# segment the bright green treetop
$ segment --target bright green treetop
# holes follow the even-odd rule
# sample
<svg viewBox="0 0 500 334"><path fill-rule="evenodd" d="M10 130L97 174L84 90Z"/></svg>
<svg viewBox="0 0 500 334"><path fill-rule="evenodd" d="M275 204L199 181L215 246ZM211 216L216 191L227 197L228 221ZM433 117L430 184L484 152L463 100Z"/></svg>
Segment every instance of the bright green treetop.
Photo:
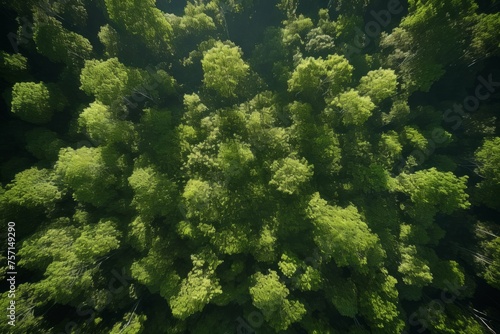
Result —
<svg viewBox="0 0 500 334"><path fill-rule="evenodd" d="M373 102L377 104L386 98L393 96L396 92L397 88L397 77L394 71L389 69L380 69L368 72L366 76L364 76L360 79L360 83L358 89L361 94L369 96Z"/></svg>
<svg viewBox="0 0 500 334"><path fill-rule="evenodd" d="M361 125L368 120L368 118L372 115L372 111L375 109L375 105L368 96L361 96L358 91L352 89L339 95L337 98L332 101L332 105L340 109L340 112L342 116L342 121L344 125Z"/></svg>
<svg viewBox="0 0 500 334"><path fill-rule="evenodd" d="M172 27L161 11L155 7L155 0L138 1L128 0L123 1L117 0L105 0L106 8L110 19L129 32L144 39L145 44L149 46L152 50L163 53L169 49L172 36Z"/></svg>
<svg viewBox="0 0 500 334"><path fill-rule="evenodd" d="M110 159L103 150L102 148L93 148L83 147L76 150L70 148L66 148L60 151L59 159L56 164L55 169L56 174L73 192L73 197L77 200L99 206L106 204L115 194L114 186L117 179L115 174L111 171L111 167L106 159Z"/></svg>
<svg viewBox="0 0 500 334"><path fill-rule="evenodd" d="M6 186L6 191L2 195L4 199L8 203L31 209L42 208L52 208L62 197L62 192L56 184L53 173L50 170L33 167L17 174L12 182Z"/></svg>
<svg viewBox="0 0 500 334"><path fill-rule="evenodd" d="M253 305L261 311L264 317L276 331L285 330L293 323L301 320L301 319L307 311L301 302L287 299L290 292L286 286L280 281L276 271L269 270L269 274L265 275L259 272L254 275L254 284L250 288L250 294L252 298Z"/></svg>
<svg viewBox="0 0 500 334"><path fill-rule="evenodd" d="M32 82L19 82L14 85L12 92L11 112L20 118L25 121L36 124L43 124L49 122L52 118L54 111L61 111L64 107L64 98L55 86L48 85L42 82L38 83Z"/></svg>
<svg viewBox="0 0 500 334"><path fill-rule="evenodd" d="M307 211L308 218L311 219L314 228L313 232L314 240L316 244L326 259L333 259L338 266L350 266L361 272L366 272L369 266L374 267L378 266L383 258L384 252L381 248L379 239L376 235L372 233L354 206L350 206L343 208L331 206L316 193L310 201Z"/></svg>
<svg viewBox="0 0 500 334"><path fill-rule="evenodd" d="M218 41L213 48L212 48L205 53L202 60L202 64L204 76L203 81L206 87L215 91L221 96L226 98L236 96L238 84L248 75L249 67L242 58L242 50L235 46L231 46Z"/></svg>
<svg viewBox="0 0 500 334"><path fill-rule="evenodd" d="M269 184L275 186L277 190L286 194L295 194L299 193L300 189L313 175L313 167L306 162L305 158L299 159L288 157L282 160L277 160L272 163L271 168L273 175Z"/></svg>

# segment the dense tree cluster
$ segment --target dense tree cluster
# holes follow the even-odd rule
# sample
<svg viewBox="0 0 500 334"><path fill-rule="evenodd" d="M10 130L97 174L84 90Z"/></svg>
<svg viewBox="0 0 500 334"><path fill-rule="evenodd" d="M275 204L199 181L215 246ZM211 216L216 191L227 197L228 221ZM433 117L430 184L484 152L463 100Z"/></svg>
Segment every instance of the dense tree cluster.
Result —
<svg viewBox="0 0 500 334"><path fill-rule="evenodd" d="M496 1L452 0L405 1L207 0L156 1L110 0L2 1L6 20L2 25L9 33L0 50L0 86L2 90L0 192L0 212L5 222L15 221L18 252L17 326L0 321L1 333L419 333L489 333L499 330L500 248L500 138L497 111L500 106L500 18ZM0 307L5 312L9 302L7 286L3 285Z"/></svg>

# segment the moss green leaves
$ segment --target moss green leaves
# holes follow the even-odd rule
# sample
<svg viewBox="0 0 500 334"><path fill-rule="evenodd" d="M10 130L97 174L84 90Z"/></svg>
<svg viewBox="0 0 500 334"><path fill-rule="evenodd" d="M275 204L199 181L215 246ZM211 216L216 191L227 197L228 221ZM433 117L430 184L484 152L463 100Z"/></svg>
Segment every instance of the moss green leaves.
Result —
<svg viewBox="0 0 500 334"><path fill-rule="evenodd" d="M112 112L109 107L99 102L95 102L83 110L78 119L78 124L82 132L86 134L95 143L104 144L108 144L121 142L125 143L132 144L134 137L133 125L129 122L118 119Z"/></svg>
<svg viewBox="0 0 500 334"><path fill-rule="evenodd" d="M178 293L169 300L173 315L178 318L184 319L193 314L200 311L216 296L222 293L221 287L218 279L215 274L215 269L222 263L211 251L200 254L190 256L193 263L193 267L186 278L182 280Z"/></svg>
<svg viewBox="0 0 500 334"><path fill-rule="evenodd" d="M399 185L397 190L409 195L412 203L414 204L417 211L423 210L433 212L440 212L448 214L460 209L467 209L470 205L466 191L467 176L457 177L451 172L441 172L434 168L429 169L418 171L413 174L401 174L398 178Z"/></svg>
<svg viewBox="0 0 500 334"><path fill-rule="evenodd" d="M131 0L119 1L121 0L105 0L108 16L121 27L132 34L140 37L144 39L145 44L155 51L165 53L170 47L170 43L172 36L172 27L166 18L160 10L156 8L154 0L141 1L139 2ZM140 17L143 19L136 19Z"/></svg>
<svg viewBox="0 0 500 334"><path fill-rule="evenodd" d="M241 49L232 45L228 45L218 41L214 46L204 54L202 61L203 72L204 74L203 80L204 84L207 88L215 91L222 97L227 98L236 96L238 84L248 75L249 67L242 58L242 54Z"/></svg>
<svg viewBox="0 0 500 334"><path fill-rule="evenodd" d="M46 84L42 82L37 83L33 82L19 82L14 85L12 92L11 112L21 119L28 122L36 124L43 124L49 122L52 118L54 111L62 111L65 102L64 98L58 90L56 86Z"/></svg>
<svg viewBox="0 0 500 334"><path fill-rule="evenodd" d="M101 148L93 148L83 147L76 150L69 148L64 149L60 151L59 159L56 164L55 169L56 174L73 192L74 199L80 201L92 204L96 206L101 206L105 204L115 196L115 191L113 186L116 184L117 179L107 161L111 157Z"/></svg>
<svg viewBox="0 0 500 334"><path fill-rule="evenodd" d="M249 173L250 164L255 158L248 144L243 143L233 140L227 142L221 143L216 161L225 178L229 182L234 181Z"/></svg>
<svg viewBox="0 0 500 334"><path fill-rule="evenodd" d="M313 233L314 241L327 261L333 259L338 266L350 266L361 272L366 272L370 266L379 266L384 256L384 252L380 246L380 242L377 236L371 232L366 224L362 219L356 208L352 205L345 208L331 206L316 193L311 199L307 211L307 215L314 227Z"/></svg>
<svg viewBox="0 0 500 334"><path fill-rule="evenodd" d="M500 209L500 206L496 195L500 189L500 138L498 137L486 139L480 148L477 149L475 153L475 158L477 162L478 166L476 170L477 173L484 178L481 182L477 184L477 189L476 193L479 201L492 208Z"/></svg>
<svg viewBox="0 0 500 334"><path fill-rule="evenodd" d="M300 60L288 81L288 91L301 94L306 98L312 100L320 98L326 93L330 96L334 96L341 92L350 81L352 76L353 67L349 63L345 57L336 54L330 55L325 59L309 57Z"/></svg>
<svg viewBox="0 0 500 334"><path fill-rule="evenodd" d="M132 203L143 218L153 218L159 216L166 216L174 207L173 202L176 190L176 185L166 176L157 171L152 167L148 167L144 168L136 168L128 179L130 185L134 191L134 195Z"/></svg>
<svg viewBox="0 0 500 334"><path fill-rule="evenodd" d="M465 310L472 304L488 316L496 312L477 301L478 296L500 286L498 220L500 184L500 140L497 135L497 87L495 55L499 55L499 15L475 0L346 1L264 0L29 0L2 2L10 17L8 38L17 54L0 50L0 82L8 111L0 123L0 152L6 161L0 164L0 214L15 222L20 272L30 276L16 290L17 329L24 333L48 332L209 334L242 332L275 333L414 333L416 319L432 333L480 333L481 322ZM451 295L462 300L463 311L447 304L435 315L428 301ZM0 307L8 306L8 293L1 293ZM414 317L414 310L426 311L428 316ZM5 323L0 323L0 332L10 332Z"/></svg>
<svg viewBox="0 0 500 334"><path fill-rule="evenodd" d="M33 167L17 174L12 182L6 186L6 190L2 195L4 200L9 204L30 209L38 209L42 208L53 209L55 204L62 198L62 192L57 185L53 173L47 169L40 169Z"/></svg>
<svg viewBox="0 0 500 334"><path fill-rule="evenodd" d="M103 219L94 225L86 225L81 229L71 226L68 219L60 219L42 231L31 236L24 242L20 254L21 258L20 265L30 269L37 268L44 269L44 279L34 284L36 296L49 299L59 303L66 304L74 300L92 286L92 277L98 270L98 259L102 260L105 255L119 247L121 234L117 230L116 221ZM73 289L68 289L69 285Z"/></svg>
<svg viewBox="0 0 500 334"><path fill-rule="evenodd" d="M313 175L313 167L306 162L305 158L299 159L288 157L284 159L275 161L271 164L272 178L268 184L275 186L278 191L290 195L299 193L300 190Z"/></svg>
<svg viewBox="0 0 500 334"><path fill-rule="evenodd" d="M141 73L137 70L128 68L124 65L116 58L111 58L105 61L95 60L89 60L85 62L85 66L82 70L80 75L81 89L86 93L90 95L94 95L99 101L107 105L111 105L116 101L122 101L123 98L133 93L133 89L138 87L141 83Z"/></svg>
<svg viewBox="0 0 500 334"><path fill-rule="evenodd" d="M358 89L361 94L369 96L374 103L376 104L387 98L392 96L396 93L397 87L397 76L393 70L385 69L380 69L368 72L366 76L364 76L360 79L360 83Z"/></svg>
<svg viewBox="0 0 500 334"><path fill-rule="evenodd" d="M254 283L250 288L250 294L252 298L253 305L261 311L264 317L276 331L285 330L293 323L299 321L303 317L306 312L304 305L298 301L286 299L289 294L288 288L280 281L278 276L275 271L270 270L268 274L256 273L254 276Z"/></svg>
<svg viewBox="0 0 500 334"><path fill-rule="evenodd" d="M81 35L63 27L62 23L53 17L41 15L40 14L34 25L33 38L36 44L38 52L47 57L54 62L61 62L71 67L80 68L84 60L90 58L93 49L89 40Z"/></svg>
<svg viewBox="0 0 500 334"><path fill-rule="evenodd" d="M366 122L371 115L373 110L375 109L375 105L368 96L361 96L358 91L352 89L348 91L341 94L335 99L332 101L332 105L338 108L342 116L342 121L344 125L353 125L357 126L361 125Z"/></svg>

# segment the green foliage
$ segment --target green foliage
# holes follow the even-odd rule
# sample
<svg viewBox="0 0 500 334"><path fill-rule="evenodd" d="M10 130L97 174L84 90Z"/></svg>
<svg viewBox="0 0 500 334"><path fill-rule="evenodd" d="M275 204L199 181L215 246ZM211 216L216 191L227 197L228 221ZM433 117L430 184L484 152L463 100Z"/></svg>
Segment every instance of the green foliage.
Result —
<svg viewBox="0 0 500 334"><path fill-rule="evenodd" d="M68 220L60 219L45 229L33 235L23 242L23 246L19 253L21 258L19 265L31 269L36 268L45 269L44 279L34 284L35 292L34 296L38 298L45 298L63 304L69 303L87 291L92 285L92 277L98 270L97 260L102 258L110 252L117 249L120 245L120 232L117 231L115 222L110 220L102 220L95 225L86 225L81 230L68 224ZM73 289L68 289L69 285Z"/></svg>
<svg viewBox="0 0 500 334"><path fill-rule="evenodd" d="M358 89L361 94L369 96L373 102L377 104L387 98L392 96L396 93L397 87L397 77L394 71L389 69L380 69L368 72L366 76L364 76L360 79L360 83Z"/></svg>
<svg viewBox="0 0 500 334"><path fill-rule="evenodd" d="M89 59L91 56L93 48L89 40L77 33L70 31L63 27L62 23L53 17L47 16L42 14L37 16L33 29L33 38L36 44L37 51L51 60L56 63L61 62L71 67L75 67L80 68L82 64L82 60Z"/></svg>
<svg viewBox="0 0 500 334"><path fill-rule="evenodd" d="M110 58L117 57L119 52L120 37L117 31L111 26L108 24L101 27L98 36L100 42L104 45L105 51L106 56Z"/></svg>
<svg viewBox="0 0 500 334"><path fill-rule="evenodd" d="M336 54L330 55L325 59L309 57L300 60L288 81L288 91L296 93L301 93L305 97L312 100L318 98L327 92L330 96L334 96L341 92L350 81L351 79L353 68L346 59L342 56Z"/></svg>
<svg viewBox="0 0 500 334"><path fill-rule="evenodd" d="M279 277L275 271L269 270L269 274L265 275L259 272L254 275L254 283L250 288L250 293L253 305L261 311L264 317L276 331L285 330L293 323L301 320L306 312L304 305L298 301L286 299L290 292L285 285L279 281Z"/></svg>
<svg viewBox="0 0 500 334"><path fill-rule="evenodd" d="M372 276L369 285L365 284L360 287L360 313L365 315L375 331L386 332L386 331L395 332L401 332L405 326L404 321L400 318L400 314L397 301L398 293L396 288L397 280L393 277L387 274L387 270L383 269L373 277Z"/></svg>
<svg viewBox="0 0 500 334"><path fill-rule="evenodd" d="M400 252L401 254L401 263L398 268L398 270L402 275L402 280L406 285L419 286L419 287L427 285L432 282L432 275L429 267L425 260L420 259L417 254L417 250L415 246L409 246L407 247L402 247Z"/></svg>
<svg viewBox="0 0 500 334"><path fill-rule="evenodd" d="M40 208L53 209L55 204L62 199L62 192L56 184L52 171L45 169L40 169L33 167L17 174L12 182L7 185L5 191L2 195L4 201L9 204L30 209L38 209Z"/></svg>
<svg viewBox="0 0 500 334"><path fill-rule="evenodd" d="M218 41L213 47L204 54L202 61L203 73L204 73L203 82L206 87L216 92L222 97L228 98L236 96L238 84L248 75L249 67L242 58L242 53L240 48L232 45L228 45Z"/></svg>
<svg viewBox="0 0 500 334"><path fill-rule="evenodd" d="M316 193L310 201L307 211L308 218L312 221L314 228L313 232L314 240L324 257L328 260L333 259L338 266L350 266L361 272L366 272L369 266L379 266L384 254L380 246L378 237L370 231L365 222L363 222L358 210L352 205L345 208L335 207L331 206Z"/></svg>
<svg viewBox="0 0 500 334"><path fill-rule="evenodd" d="M476 194L479 201L490 207L500 211L500 205L496 199L496 195L500 189L500 144L500 138L498 137L486 139L482 145L475 153L475 159L478 165L476 173L483 177L484 179L476 185L477 189Z"/></svg>
<svg viewBox="0 0 500 334"><path fill-rule="evenodd" d="M427 306L425 316L422 320L429 325L431 333L462 334L468 333L475 334L481 334L485 333L483 328L470 313L466 312L453 304L446 304L443 311L441 308L444 307L438 304L439 309L434 305L429 303Z"/></svg>
<svg viewBox="0 0 500 334"><path fill-rule="evenodd" d="M338 311L341 315L349 317L355 317L358 313L358 290L351 278L345 279L336 275L330 283L326 290L327 296Z"/></svg>
<svg viewBox="0 0 500 334"><path fill-rule="evenodd" d="M73 193L73 198L78 201L89 203L96 206L101 206L107 204L115 195L114 185L116 184L117 179L112 171L108 161L111 158L103 148L93 148L83 147L76 150L69 148L61 149L55 168L55 173Z"/></svg>
<svg viewBox="0 0 500 334"><path fill-rule="evenodd" d="M342 116L342 121L344 125L353 125L357 126L361 125L368 120L368 118L372 115L372 111L376 108L369 96L362 96L355 90L352 89L339 95L337 98L332 101L331 105L339 108Z"/></svg>
<svg viewBox="0 0 500 334"><path fill-rule="evenodd" d="M80 76L81 88L85 93L95 96L97 100L107 105L111 105L116 101L120 101L125 97L131 94L133 89L138 87L141 83L141 73L137 70L128 68L124 65L116 58L111 58L105 61L93 60L89 60L85 61L85 66L82 70Z"/></svg>
<svg viewBox="0 0 500 334"><path fill-rule="evenodd" d="M217 218L217 213L211 204L214 190L208 182L194 179L190 179L185 186L182 196L185 204L187 218L196 217L200 219L209 221Z"/></svg>
<svg viewBox="0 0 500 334"><path fill-rule="evenodd" d="M134 195L132 203L143 218L152 218L158 216L166 216L172 209L172 204L176 190L176 185L165 175L163 175L150 166L145 168L135 168L132 174L128 179L130 185L134 191Z"/></svg>
<svg viewBox="0 0 500 334"><path fill-rule="evenodd" d="M58 137L56 133L51 131L44 128L36 128L26 133L26 149L38 159L41 160L51 161L52 162L57 160L59 152L59 150L65 146L64 141Z"/></svg>
<svg viewBox="0 0 500 334"><path fill-rule="evenodd" d="M15 325L16 331L25 332L34 332L39 331L42 326L47 326L45 321L42 315L37 315L32 311L36 307L40 307L43 303L35 299L35 287L29 283L23 283L16 286L15 300L16 302L15 306L16 314L23 314L22 321L16 321ZM10 307L10 302L12 299L8 297L10 292L9 290L0 294L0 307L6 310ZM12 331L13 326L7 322L11 319L6 317L8 320L0 323L0 331L5 332Z"/></svg>
<svg viewBox="0 0 500 334"><path fill-rule="evenodd" d="M171 22L175 37L179 39L179 35L183 37L192 37L194 35L202 35L217 28L213 18L206 12L213 12L216 8L213 2L206 4L188 2L184 10L184 15L180 17L169 15L169 21ZM215 13L209 13L213 15Z"/></svg>
<svg viewBox="0 0 500 334"><path fill-rule="evenodd" d="M78 119L78 124L82 132L88 135L89 138L93 140L94 143L101 143L106 144L122 142L127 143L131 143L134 135L133 130L133 125L129 122L120 120L114 116L109 107L99 102L94 102L87 108L83 110Z"/></svg>
<svg viewBox="0 0 500 334"><path fill-rule="evenodd" d="M221 143L216 161L223 173L225 178L229 181L243 177L247 173L251 163L255 158L251 150L249 145L232 140L227 142Z"/></svg>
<svg viewBox="0 0 500 334"><path fill-rule="evenodd" d="M498 50L500 47L500 13L493 14L480 14L478 17L478 21L473 29L473 38L471 46L474 52L474 56L478 57L483 56L489 56L498 55Z"/></svg>
<svg viewBox="0 0 500 334"><path fill-rule="evenodd" d="M418 323L432 333L482 333L494 326L495 305L477 299L500 288L500 242L498 222L500 183L500 140L497 135L497 76L495 56L499 54L499 16L489 4L472 0L346 1L304 1L202 0L178 1L101 0L37 1L3 2L10 31L0 53L0 79L7 112L0 123L2 163L0 167L0 213L10 222L6 246L13 247L11 227L15 221L17 275L16 284L16 327L0 322L0 332L39 333L265 333L399 333L419 330ZM0 307L6 310L12 298L7 283L0 293ZM0 255L5 274L9 255Z"/></svg>
<svg viewBox="0 0 500 334"><path fill-rule="evenodd" d="M403 148L399 140L397 133L394 131L390 131L381 135L381 139L379 143L380 152L383 160L382 161L387 167L391 166L394 161L400 156Z"/></svg>
<svg viewBox="0 0 500 334"><path fill-rule="evenodd" d="M143 243L140 247L148 250L147 255L133 262L130 268L131 276L141 284L147 287L151 293L160 293L162 297L167 299L171 297L179 283L180 278L176 272L172 267L173 260L172 255L172 251L168 250L168 245L164 243L157 236L150 242ZM141 228L141 224L145 230L149 224L141 220L137 219L133 224L136 225L135 229Z"/></svg>
<svg viewBox="0 0 500 334"><path fill-rule="evenodd" d="M14 84L12 91L11 112L21 119L28 122L36 124L43 124L49 122L52 118L54 111L61 111L64 107L64 98L56 87L48 85L42 82L38 83L32 82L22 82Z"/></svg>
<svg viewBox="0 0 500 334"><path fill-rule="evenodd" d="M272 178L269 182L269 184L275 186L278 191L291 195L299 193L301 186L307 182L313 176L313 167L306 162L305 158L299 159L288 157L284 159L275 161L271 164Z"/></svg>
<svg viewBox="0 0 500 334"><path fill-rule="evenodd" d="M178 170L178 139L174 130L174 126L172 118L172 112L165 109L159 109L149 108L143 110L142 117L138 125L139 139L139 151L146 153L149 158L158 166L174 173Z"/></svg>
<svg viewBox="0 0 500 334"><path fill-rule="evenodd" d="M428 141L419 131L419 130L413 127L405 126L401 135L401 136L404 141L404 143L408 143L410 145L414 148L423 151L425 151L428 145Z"/></svg>
<svg viewBox="0 0 500 334"><path fill-rule="evenodd" d="M10 54L4 51L0 51L0 76L7 81L12 82L20 81L20 79L27 77L27 71L28 67L27 58L22 55L18 53L14 54Z"/></svg>
<svg viewBox="0 0 500 334"><path fill-rule="evenodd" d="M170 24L161 11L155 7L155 2L152 0L143 1L139 2L131 0L122 1L116 0L105 0L106 9L110 19L118 24L122 28L134 35L139 36L144 39L145 44L153 50L157 52L164 52L169 49L173 32ZM138 16L142 18L138 20Z"/></svg>
<svg viewBox="0 0 500 334"><path fill-rule="evenodd" d="M131 313L126 313L124 316L122 321L115 324L111 330L109 334L137 334L144 333L144 325L143 325L147 318L145 315L138 315L133 312Z"/></svg>
<svg viewBox="0 0 500 334"><path fill-rule="evenodd" d="M488 264L487 268L483 275L484 279L491 285L498 289L500 286L500 237L497 237L492 240L484 244L485 254L492 260Z"/></svg>
<svg viewBox="0 0 500 334"><path fill-rule="evenodd" d="M398 176L398 191L405 193L410 196L410 200L416 207L416 212L426 210L432 212L440 212L449 214L459 209L467 209L470 205L466 191L467 176L457 177L451 172L441 172L434 168L425 170L419 171L413 174L402 174Z"/></svg>
<svg viewBox="0 0 500 334"><path fill-rule="evenodd" d="M191 256L193 267L186 278L182 280L178 293L172 297L169 301L170 306L172 310L172 314L177 318L184 319L195 313L200 311L216 296L222 293L221 287L215 273L216 268L222 263L213 253L209 252L203 253Z"/></svg>
<svg viewBox="0 0 500 334"><path fill-rule="evenodd" d="M299 43L302 44L304 38L307 33L314 25L311 19L301 14L297 17L289 18L290 19L283 21L284 27L282 30L283 34L283 43L287 45Z"/></svg>

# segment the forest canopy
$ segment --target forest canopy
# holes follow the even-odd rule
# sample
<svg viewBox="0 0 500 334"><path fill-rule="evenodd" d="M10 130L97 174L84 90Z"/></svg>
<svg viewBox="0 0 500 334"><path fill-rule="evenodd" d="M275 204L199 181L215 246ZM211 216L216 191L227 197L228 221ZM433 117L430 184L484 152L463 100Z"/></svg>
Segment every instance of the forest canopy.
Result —
<svg viewBox="0 0 500 334"><path fill-rule="evenodd" d="M0 210L2 218L1 333L196 333L309 333L313 334L414 333L483 334L500 332L500 139L498 111L500 107L500 3L495 0L398 1L366 0L177 0L31 0L2 2L4 38L0 44L1 131ZM15 297L8 282L7 224L15 224L16 270ZM5 313L15 300L15 326Z"/></svg>

